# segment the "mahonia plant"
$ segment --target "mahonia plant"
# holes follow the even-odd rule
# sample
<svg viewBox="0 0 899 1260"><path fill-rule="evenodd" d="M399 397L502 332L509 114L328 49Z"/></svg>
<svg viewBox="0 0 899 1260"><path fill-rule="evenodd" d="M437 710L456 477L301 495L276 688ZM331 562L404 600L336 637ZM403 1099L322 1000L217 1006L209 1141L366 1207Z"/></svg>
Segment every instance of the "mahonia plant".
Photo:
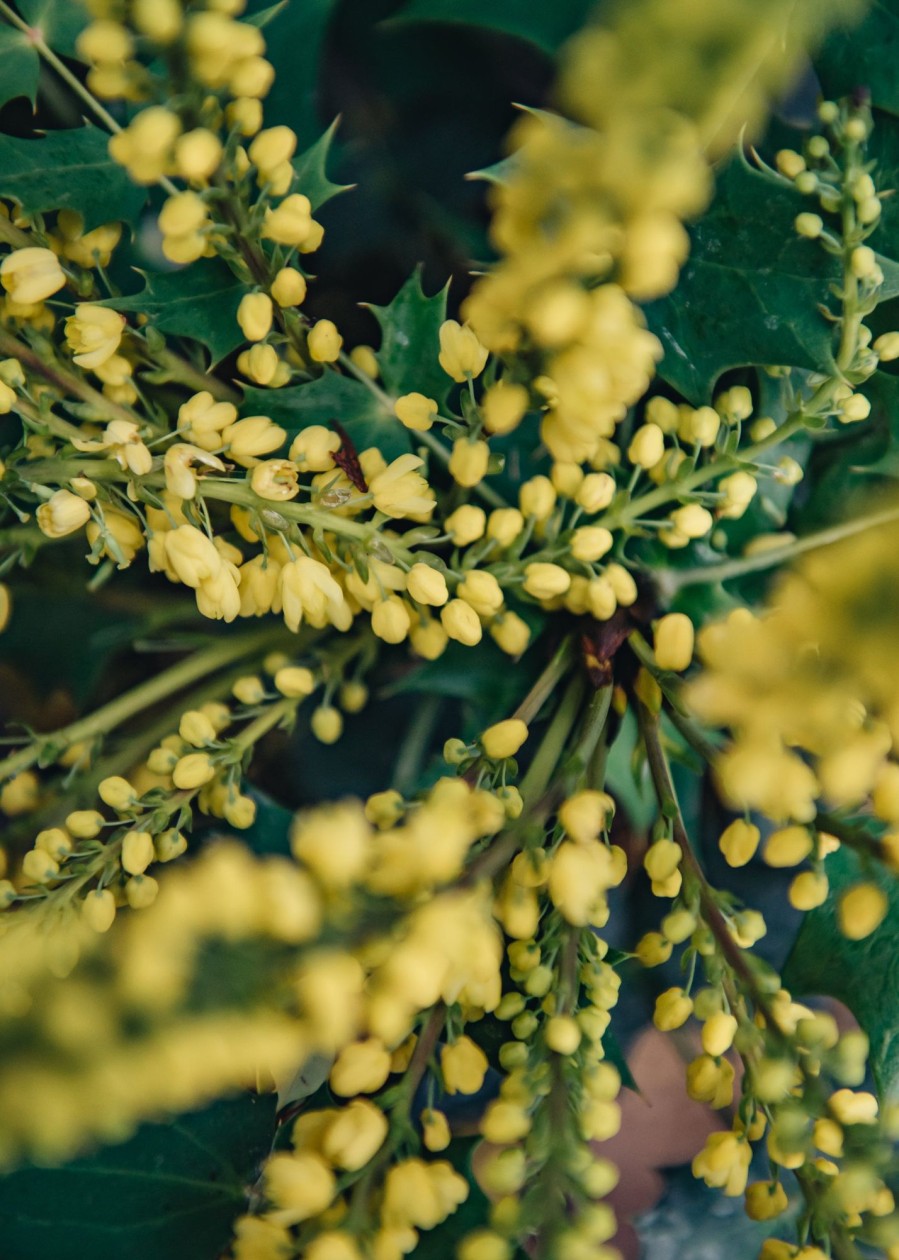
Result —
<svg viewBox="0 0 899 1260"><path fill-rule="evenodd" d="M899 1254L895 1146L899 1109L870 1085L866 1033L795 994L756 949L767 924L737 884L723 888L683 801L703 781L727 812L716 845L729 868L761 861L793 872L785 895L799 913L830 906L847 941L863 941L883 925L899 860L899 510L887 500L821 531L792 536L780 509L817 453L870 422L869 382L899 351L899 331L871 331L897 266L871 248L887 197L867 98L821 101L803 149L781 148L768 164L746 146L824 26L855 14L843 0L632 1L608 8L563 49L552 111L524 111L490 180L492 264L479 268L454 320L442 314L412 348L393 308L380 308L383 346L347 345L335 321L306 314L312 257L322 244L328 138L303 155L289 126L265 126L266 22L245 17L242 0L85 0L76 74L20 12L0 2L0 18L50 65L87 113L118 185L148 200L167 271L123 295L116 260L137 225L81 206L60 177L52 195L0 179L0 573L0 625L16 624L19 573L59 549L96 595L146 586L145 633L177 657L56 730L11 729L0 766L4 872L0 887L0 1162L53 1164L249 1086L279 1094L279 1135L234 1224L233 1260L402 1260L477 1194L485 1206L439 1253L463 1260L614 1260L616 1169L601 1145L619 1130L623 1065L608 1031L621 983L677 959L682 983L657 985L653 1023L688 1048L686 1092L724 1115L693 1163L694 1174L770 1226L762 1260ZM715 162L735 152L774 197L796 198L792 241L829 277L828 301L812 311L827 346L813 368L765 364L692 401L655 377L678 328L650 326L643 307L673 291L691 247L686 225L711 203ZM462 675L486 638L502 653L516 700L490 724L446 740L441 770L300 810L290 825L289 854L258 856L237 838L257 821L252 759L270 733L300 725L338 754L346 714L362 716L384 661L403 676L445 656ZM634 765L658 803L645 850L627 838L609 754L629 730ZM656 928L627 941L614 920L623 881L644 882L660 903ZM685 593L781 570L705 605ZM195 324L170 323L176 293L196 296ZM857 875L833 887L829 856L851 853ZM203 336L211 274L219 350ZM476 1132L474 1173L451 1152Z"/></svg>

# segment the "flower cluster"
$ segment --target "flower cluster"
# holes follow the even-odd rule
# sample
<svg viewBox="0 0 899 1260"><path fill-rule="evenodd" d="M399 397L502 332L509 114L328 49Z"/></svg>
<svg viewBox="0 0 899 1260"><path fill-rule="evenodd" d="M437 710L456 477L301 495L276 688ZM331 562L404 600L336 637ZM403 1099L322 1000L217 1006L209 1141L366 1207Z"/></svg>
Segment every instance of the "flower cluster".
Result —
<svg viewBox="0 0 899 1260"><path fill-rule="evenodd" d="M335 322L307 315L308 258L323 242L320 183L289 126L265 126L263 102L273 80L263 29L236 0L84 0L91 17L76 41L88 78L76 90L110 132L108 153L125 180L153 193L161 254L179 277L212 266L231 284L229 369L205 368L190 337L164 334L109 278L126 225L88 221L77 211L0 203L0 574L0 632L16 617L14 570L55 555L87 560L91 591L118 580L151 590L150 645L176 650L175 662L54 730L16 732L0 763L0 1055L0 1162L66 1160L90 1140L121 1141L146 1117L165 1117L252 1083L278 1088L284 1131L235 1227L234 1260L402 1260L481 1186L490 1201L457 1247L458 1260L509 1260L534 1246L553 1260L613 1260L615 1168L596 1147L619 1130L621 1077L607 1034L626 967L681 963L683 982L658 984L653 1023L691 1046L686 1093L730 1117L692 1161L695 1174L768 1222L787 1212L791 1172L806 1203L801 1244L769 1239L763 1260L846 1254L859 1237L899 1255L899 1218L888 1179L899 1117L866 1088L867 1037L799 1000L753 951L768 929L760 911L712 885L681 807L671 760L706 774L732 817L716 839L726 864L790 870L789 902L806 913L831 903L849 940L870 937L888 914L882 874L899 872L899 740L893 506L801 539L780 528L805 445L869 420L867 388L879 366L899 357L899 335L865 323L892 288L868 240L881 223L887 177L869 157L872 115L862 98L819 105L819 131L761 168L772 194L814 198L795 219L796 241L828 269L828 354L814 372L765 365L779 390L749 372L727 378L702 401L652 384L662 348L640 305L673 289L690 247L685 224L709 203L713 161L759 120L822 22L848 13L848 3L700 0L688 7L636 0L576 37L562 54L556 113L528 113L511 132L512 157L493 173L491 235L498 257L450 319L442 305L395 387L383 348L347 347ZM480 662L489 650L525 683L488 719L457 713L437 767L434 728L415 724L391 785L367 798L320 799L292 817L285 857L262 859L214 831L251 832L260 806L251 763L262 740L298 725L329 746L382 686L442 658ZM713 621L681 593L775 568L803 554L764 602ZM659 807L643 850L626 833L610 752L624 738ZM624 882L651 890L660 921L619 954L602 937ZM835 894L825 860L841 848L857 855L863 875ZM377 424L323 406L334 394L364 398ZM479 1145L472 1176L460 1172L456 1145L476 1128ZM321 1090L294 1092L309 1063L322 1067ZM771 1175L750 1182L756 1151Z"/></svg>

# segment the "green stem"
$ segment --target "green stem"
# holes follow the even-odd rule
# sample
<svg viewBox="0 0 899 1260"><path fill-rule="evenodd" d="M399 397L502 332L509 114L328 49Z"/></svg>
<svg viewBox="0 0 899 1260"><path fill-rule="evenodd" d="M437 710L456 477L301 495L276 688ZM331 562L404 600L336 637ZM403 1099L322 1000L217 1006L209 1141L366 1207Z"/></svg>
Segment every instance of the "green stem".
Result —
<svg viewBox="0 0 899 1260"><path fill-rule="evenodd" d="M535 805L545 793L558 764L582 703L585 684L579 673L572 677L555 714L520 785L521 794L524 799L526 807Z"/></svg>
<svg viewBox="0 0 899 1260"><path fill-rule="evenodd" d="M38 763L45 750L51 747L60 752L74 743L95 738L118 727L136 713L146 709L163 699L178 693L195 681L259 649L274 636L271 628L237 638L229 638L198 652L118 697L93 713L56 732L37 735L33 742L0 762L0 782Z"/></svg>
<svg viewBox="0 0 899 1260"><path fill-rule="evenodd" d="M658 588L666 600L670 600L684 587L701 583L722 582L781 565L806 552L827 546L862 532L899 519L899 508L893 508L841 523L755 555L737 558L720 564L683 570L663 569L655 574Z"/></svg>
<svg viewBox="0 0 899 1260"><path fill-rule="evenodd" d="M574 650L572 640L567 637L559 646L554 655L533 686L512 716L530 724L538 714L557 685L568 671L574 659Z"/></svg>
<svg viewBox="0 0 899 1260"><path fill-rule="evenodd" d="M69 371L57 362L49 362L13 335L5 328L0 328L0 356L14 358L32 373L42 377L65 395L71 395L95 407L110 420L120 419L143 426L145 422L132 411L110 400L73 372Z"/></svg>
<svg viewBox="0 0 899 1260"><path fill-rule="evenodd" d="M271 704L267 710L258 716L241 731L231 742L234 749L242 754L251 748L289 714L295 711L301 701L294 697L286 697Z"/></svg>

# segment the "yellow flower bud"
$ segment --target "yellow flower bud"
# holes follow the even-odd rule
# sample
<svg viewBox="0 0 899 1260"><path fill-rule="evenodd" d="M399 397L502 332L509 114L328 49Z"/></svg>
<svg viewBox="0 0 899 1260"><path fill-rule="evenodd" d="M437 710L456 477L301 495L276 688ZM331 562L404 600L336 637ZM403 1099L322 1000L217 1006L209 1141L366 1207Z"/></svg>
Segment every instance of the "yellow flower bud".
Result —
<svg viewBox="0 0 899 1260"><path fill-rule="evenodd" d="M477 570L469 570L457 587L457 595L471 605L480 616L489 617L499 612L503 605L503 592L495 576L487 571Z"/></svg>
<svg viewBox="0 0 899 1260"><path fill-rule="evenodd" d="M645 967L652 967L660 965L670 958L672 951L672 944L658 932L649 932L644 935L637 944L635 951L636 956Z"/></svg>
<svg viewBox="0 0 899 1260"><path fill-rule="evenodd" d="M442 1047L440 1054L441 1071L446 1092L450 1094L460 1093L467 1094L475 1094L482 1087L488 1065L488 1061L483 1051L469 1037L462 1035L451 1044Z"/></svg>
<svg viewBox="0 0 899 1260"><path fill-rule="evenodd" d="M24 856L22 863L22 872L27 882L33 884L45 884L50 882L59 875L59 862L44 850L35 848L28 851Z"/></svg>
<svg viewBox="0 0 899 1260"><path fill-rule="evenodd" d="M103 802L118 812L126 812L135 802L137 797L133 787L128 780L120 776L110 776L101 781L98 787L98 794Z"/></svg>
<svg viewBox="0 0 899 1260"><path fill-rule="evenodd" d="M688 668L692 660L694 641L694 627L689 617L681 613L673 613L665 616L656 623L654 634L654 655L660 668L677 672L682 672Z"/></svg>
<svg viewBox="0 0 899 1260"><path fill-rule="evenodd" d="M133 0L131 16L135 26L139 31L158 44L166 45L174 41L180 33L183 25L183 12L180 0Z"/></svg>
<svg viewBox="0 0 899 1260"><path fill-rule="evenodd" d="M245 338L250 341L257 342L263 340L271 330L273 318L273 304L268 294L259 292L245 294L241 299L237 313L237 321Z"/></svg>
<svg viewBox="0 0 899 1260"><path fill-rule="evenodd" d="M285 162L289 162L295 153L297 141L296 135L289 127L281 125L266 129L257 134L247 150L251 163L257 167L261 177L260 182L264 183L267 175Z"/></svg>
<svg viewBox="0 0 899 1260"><path fill-rule="evenodd" d="M878 1113L878 1102L876 1097L868 1092L839 1089L829 1099L828 1107L838 1122L844 1126L860 1124L876 1124Z"/></svg>
<svg viewBox="0 0 899 1260"><path fill-rule="evenodd" d="M603 472L586 474L580 484L575 495L575 502L589 513L594 514L603 510L610 505L616 492L616 482L610 474Z"/></svg>
<svg viewBox="0 0 899 1260"><path fill-rule="evenodd" d="M288 196L275 208L267 211L262 230L263 237L276 243L291 246L302 246L309 238L313 230L313 221L311 213L311 203L305 195L295 193Z"/></svg>
<svg viewBox="0 0 899 1260"><path fill-rule="evenodd" d="M519 492L519 506L522 513L525 517L531 516L540 521L544 521L551 515L556 503L556 492L549 478L542 476L536 476L521 484Z"/></svg>
<svg viewBox="0 0 899 1260"><path fill-rule="evenodd" d="M703 1026L701 1036L702 1043L705 1053L713 1057L720 1057L731 1047L738 1025L736 1018L731 1014L720 1011L710 1016Z"/></svg>
<svg viewBox="0 0 899 1260"><path fill-rule="evenodd" d="M307 292L307 281L300 271L290 267L284 267L278 271L271 285L271 296L281 308L298 306L305 300Z"/></svg>
<svg viewBox="0 0 899 1260"><path fill-rule="evenodd" d="M609 819L614 810L614 802L608 794L597 790L585 789L575 794L563 802L558 811L559 820L568 835L575 841L586 844L598 838L601 832L607 827Z"/></svg>
<svg viewBox="0 0 899 1260"><path fill-rule="evenodd" d="M49 249L37 247L24 247L7 254L0 265L0 282L13 300L23 306L35 304L49 298L66 284L66 277L55 254Z"/></svg>
<svg viewBox="0 0 899 1260"><path fill-rule="evenodd" d="M222 441L227 447L230 457L243 466L250 468L254 467L259 457L273 452L282 446L287 436L286 431L266 416L250 416L228 425L224 430L221 436Z"/></svg>
<svg viewBox="0 0 899 1260"><path fill-rule="evenodd" d="M438 413L438 405L436 401L420 393L412 392L395 399L394 410L397 417L405 427L411 430L424 432L431 428Z"/></svg>
<svg viewBox="0 0 899 1260"><path fill-rule="evenodd" d="M336 1191L336 1181L333 1173L321 1157L313 1152L288 1153L279 1151L268 1159L262 1172L266 1195L278 1209L278 1220L286 1226L315 1217L329 1206Z"/></svg>
<svg viewBox="0 0 899 1260"><path fill-rule="evenodd" d="M495 724L484 731L481 737L481 743L487 757L497 760L515 756L528 737L528 729L525 723L519 719L511 718Z"/></svg>
<svg viewBox="0 0 899 1260"><path fill-rule="evenodd" d="M838 905L838 921L841 933L851 940L859 940L869 935L879 927L886 915L889 907L887 896L876 884L869 882L861 882L847 889L840 898Z"/></svg>
<svg viewBox="0 0 899 1260"><path fill-rule="evenodd" d="M144 909L152 905L158 895L159 887L158 882L152 877L142 874L134 876L128 880L125 886L125 893L129 906L133 909Z"/></svg>
<svg viewBox="0 0 899 1260"><path fill-rule="evenodd" d="M337 432L320 425L311 425L299 431L293 440L289 452L289 457L302 471L315 472L329 472L336 467L332 455L340 448L341 440Z"/></svg>
<svg viewBox="0 0 899 1260"><path fill-rule="evenodd" d="M314 362L323 363L332 363L338 359L343 343L343 339L334 323L327 319L320 319L309 332L307 338L307 347L309 355Z"/></svg>
<svg viewBox="0 0 899 1260"><path fill-rule="evenodd" d="M543 562L534 562L526 566L524 572L525 577L524 588L527 593L538 599L548 600L565 593L571 584L570 574L559 565Z"/></svg>
<svg viewBox="0 0 899 1260"><path fill-rule="evenodd" d="M740 867L746 865L754 856L759 844L760 832L758 828L742 819L737 819L726 828L719 839L719 847L730 867Z"/></svg>
<svg viewBox="0 0 899 1260"><path fill-rule="evenodd" d="M476 505L462 505L446 518L445 526L453 541L456 546L465 546L483 537L487 521L486 512Z"/></svg>
<svg viewBox="0 0 899 1260"><path fill-rule="evenodd" d="M467 437L455 440L449 463L449 471L457 483L466 487L477 486L486 474L489 461L489 448L484 441L471 442Z"/></svg>
<svg viewBox="0 0 899 1260"><path fill-rule="evenodd" d="M500 1145L510 1144L518 1141L530 1131L531 1119L524 1107L519 1104L498 1099L489 1104L480 1124L480 1131L487 1141Z"/></svg>
<svg viewBox="0 0 899 1260"><path fill-rule="evenodd" d="M274 676L274 685L279 692L286 697L293 698L302 698L311 694L315 689L315 678L311 670L305 667L291 666L284 666L277 670Z"/></svg>
<svg viewBox="0 0 899 1260"><path fill-rule="evenodd" d="M322 705L314 710L310 722L312 732L316 739L323 744L330 745L338 741L343 731L343 719L339 710L330 705Z"/></svg>
<svg viewBox="0 0 899 1260"><path fill-rule="evenodd" d="M503 652L513 656L519 656L524 652L530 641L530 630L526 622L514 612L505 611L502 615L491 622L489 629L491 636Z"/></svg>
<svg viewBox="0 0 899 1260"><path fill-rule="evenodd" d="M38 526L44 535L51 538L60 538L75 532L84 526L90 518L91 512L89 505L82 498L63 488L54 492L50 498L38 506L36 514Z"/></svg>
<svg viewBox="0 0 899 1260"><path fill-rule="evenodd" d="M419 562L412 566L407 576L407 592L412 599L419 603L436 607L442 607L448 600L448 591L445 577L440 571L430 565Z"/></svg>
<svg viewBox="0 0 899 1260"><path fill-rule="evenodd" d="M469 646L473 646L480 642L483 634L481 623L477 613L465 600L456 598L449 601L440 611L440 621L449 638Z"/></svg>
<svg viewBox="0 0 899 1260"><path fill-rule="evenodd" d="M658 996L655 1003L653 1022L657 1028L663 1031L670 1031L681 1027L690 1016L693 1010L693 1002L683 989L676 987L667 990Z"/></svg>
<svg viewBox="0 0 899 1260"><path fill-rule="evenodd" d="M121 861L123 869L133 875L140 875L154 859L155 853L152 836L147 831L129 830L122 839Z"/></svg>
<svg viewBox="0 0 899 1260"><path fill-rule="evenodd" d="M627 451L627 457L633 465L646 469L651 468L660 461L664 453L664 434L658 425L650 423L642 426L635 432Z"/></svg>
<svg viewBox="0 0 899 1260"><path fill-rule="evenodd" d="M105 933L111 927L116 915L116 907L114 895L109 889L95 889L86 894L82 903L82 913L85 920L96 933Z"/></svg>
<svg viewBox="0 0 899 1260"><path fill-rule="evenodd" d="M215 775L215 769L207 753L192 753L178 759L172 774L174 785L180 789L189 790L201 787L212 780Z"/></svg>
<svg viewBox="0 0 899 1260"><path fill-rule="evenodd" d="M371 624L373 632L377 637L390 644L398 644L407 637L411 628L411 619L408 608L400 597L393 595L376 603L371 612Z"/></svg>
<svg viewBox="0 0 899 1260"><path fill-rule="evenodd" d="M797 865L808 857L812 851L813 843L811 834L807 828L800 826L789 826L772 832L763 845L762 855L764 860L768 865L779 868Z"/></svg>
<svg viewBox="0 0 899 1260"><path fill-rule="evenodd" d="M763 1181L750 1184L745 1190L745 1210L750 1219L757 1221L771 1220L785 1211L788 1205L787 1195L781 1183L772 1181Z"/></svg>
<svg viewBox="0 0 899 1260"><path fill-rule="evenodd" d="M571 538L570 547L571 555L577 560L588 563L596 562L609 552L613 545L613 537L610 531L603 527L593 526L584 526L574 530Z"/></svg>
<svg viewBox="0 0 899 1260"><path fill-rule="evenodd" d="M674 841L667 839L660 839L651 845L644 855L643 864L650 878L654 881L662 882L669 878L679 867L682 856L680 846Z"/></svg>
<svg viewBox="0 0 899 1260"><path fill-rule="evenodd" d="M334 1113L321 1138L321 1153L338 1168L353 1172L363 1168L382 1146L389 1129L387 1118L378 1106L366 1098L355 1098Z"/></svg>
<svg viewBox="0 0 899 1260"><path fill-rule="evenodd" d="M821 905L826 901L829 890L829 883L827 877L823 872L806 871L795 876L789 887L788 895L791 905L798 910L807 911Z"/></svg>
<svg viewBox="0 0 899 1260"><path fill-rule="evenodd" d="M524 517L518 509L512 508L500 508L491 512L487 522L487 537L494 539L504 548L511 546L519 537L524 527Z"/></svg>
<svg viewBox="0 0 899 1260"><path fill-rule="evenodd" d="M175 144L175 163L179 174L189 181L201 183L210 179L220 164L223 153L222 145L217 135L205 128L197 128L180 136Z"/></svg>
<svg viewBox="0 0 899 1260"><path fill-rule="evenodd" d="M512 432L520 423L528 408L528 391L524 385L512 383L501 379L487 388L481 402L481 408L485 429L488 433L500 435Z"/></svg>
<svg viewBox="0 0 899 1260"><path fill-rule="evenodd" d="M65 820L66 827L73 837L80 838L92 838L98 835L103 825L103 817L97 810L78 810L70 813Z"/></svg>
<svg viewBox="0 0 899 1260"><path fill-rule="evenodd" d="M581 1041L581 1030L574 1018L570 1016L555 1015L548 1020L545 1029L545 1040L548 1048L558 1054L568 1056L576 1053Z"/></svg>
<svg viewBox="0 0 899 1260"><path fill-rule="evenodd" d="M340 1096L350 1096L362 1093L372 1093L381 1088L390 1073L391 1061L390 1053L378 1038L370 1038L363 1041L353 1042L343 1048L337 1057L329 1075L329 1081L333 1091Z"/></svg>
<svg viewBox="0 0 899 1260"><path fill-rule="evenodd" d="M468 325L460 325L457 321L447 320L441 326L439 332L440 352L438 356L441 367L456 382L463 382L470 377L475 378L482 372L487 360L488 352Z"/></svg>
<svg viewBox="0 0 899 1260"><path fill-rule="evenodd" d="M154 846L157 860L161 862L171 861L180 856L187 850L187 842L183 834L174 829L168 829L155 837Z"/></svg>

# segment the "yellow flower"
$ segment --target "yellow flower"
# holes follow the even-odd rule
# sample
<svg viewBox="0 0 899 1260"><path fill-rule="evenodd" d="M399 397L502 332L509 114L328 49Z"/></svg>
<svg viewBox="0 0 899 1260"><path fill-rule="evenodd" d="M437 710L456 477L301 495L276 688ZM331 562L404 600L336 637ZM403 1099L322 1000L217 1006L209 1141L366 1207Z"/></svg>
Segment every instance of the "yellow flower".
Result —
<svg viewBox="0 0 899 1260"><path fill-rule="evenodd" d="M439 331L440 351L438 357L441 367L454 380L461 383L470 378L476 377L483 371L488 355L488 351L468 325L460 325L456 320L448 320L442 324Z"/></svg>
<svg viewBox="0 0 899 1260"><path fill-rule="evenodd" d="M263 341L271 329L273 318L273 304L268 294L260 292L246 294L242 297L237 310L237 321L245 338L253 342Z"/></svg>
<svg viewBox="0 0 899 1260"><path fill-rule="evenodd" d="M310 358L315 362L326 363L335 362L339 357L343 343L343 339L333 321L326 319L322 319L317 321L308 334L307 341L307 346Z"/></svg>
<svg viewBox="0 0 899 1260"><path fill-rule="evenodd" d="M681 672L687 669L692 660L694 639L694 627L689 617L681 613L671 613L661 618L656 624L654 632L654 653L657 663L661 669Z"/></svg>
<svg viewBox="0 0 899 1260"><path fill-rule="evenodd" d="M25 306L40 302L51 296L66 284L66 277L55 254L50 249L35 247L26 247L9 253L0 265L0 281L7 292L16 303Z"/></svg>
<svg viewBox="0 0 899 1260"><path fill-rule="evenodd" d="M468 438L459 438L454 442L449 464L449 470L454 479L461 485L468 487L476 486L486 474L489 462L489 447L485 441L470 442Z"/></svg>
<svg viewBox="0 0 899 1260"><path fill-rule="evenodd" d="M391 1054L377 1037L362 1041L353 1042L341 1050L330 1072L329 1081L334 1093L344 1096L375 1092L386 1082L391 1066Z"/></svg>
<svg viewBox="0 0 899 1260"><path fill-rule="evenodd" d="M480 740L485 753L488 757L498 760L515 756L528 737L528 729L525 723L519 719L511 718L495 724L483 732Z"/></svg>
<svg viewBox="0 0 899 1260"><path fill-rule="evenodd" d="M397 417L406 428L416 431L427 431L432 427L438 411L438 405L436 401L417 392L413 392L397 398L394 404L394 410Z"/></svg>
<svg viewBox="0 0 899 1260"><path fill-rule="evenodd" d="M61 489L53 493L49 500L39 505L36 514L38 525L42 533L51 538L60 538L77 531L88 522L91 515L90 507L83 499L67 490Z"/></svg>
<svg viewBox="0 0 899 1260"><path fill-rule="evenodd" d="M433 492L424 477L416 471L424 463L421 458L412 454L405 454L393 461L383 470L370 479L369 486L377 510L394 519L410 516L430 514L435 505Z"/></svg>
<svg viewBox="0 0 899 1260"><path fill-rule="evenodd" d="M461 1093L466 1094L474 1094L482 1087L489 1061L483 1051L469 1037L462 1035L451 1044L443 1047L440 1053L440 1061L444 1087L449 1094Z"/></svg>
<svg viewBox="0 0 899 1260"><path fill-rule="evenodd" d="M564 594L571 584L571 576L560 566L552 563L540 562L532 562L525 567L524 590L535 598L545 600Z"/></svg>
<svg viewBox="0 0 899 1260"><path fill-rule="evenodd" d="M93 369L109 360L119 347L125 324L125 318L115 310L93 303L81 303L76 306L75 313L65 321L65 336L75 362L81 367Z"/></svg>
<svg viewBox="0 0 899 1260"><path fill-rule="evenodd" d="M307 281L300 271L290 267L284 267L278 271L271 285L271 295L277 304L282 307L298 306L304 301L307 293Z"/></svg>
<svg viewBox="0 0 899 1260"><path fill-rule="evenodd" d="M309 557L301 556L283 565L279 577L279 586L285 622L290 630L296 632L304 620L319 629L329 624L348 629L347 617L349 610L342 590L325 564Z"/></svg>

